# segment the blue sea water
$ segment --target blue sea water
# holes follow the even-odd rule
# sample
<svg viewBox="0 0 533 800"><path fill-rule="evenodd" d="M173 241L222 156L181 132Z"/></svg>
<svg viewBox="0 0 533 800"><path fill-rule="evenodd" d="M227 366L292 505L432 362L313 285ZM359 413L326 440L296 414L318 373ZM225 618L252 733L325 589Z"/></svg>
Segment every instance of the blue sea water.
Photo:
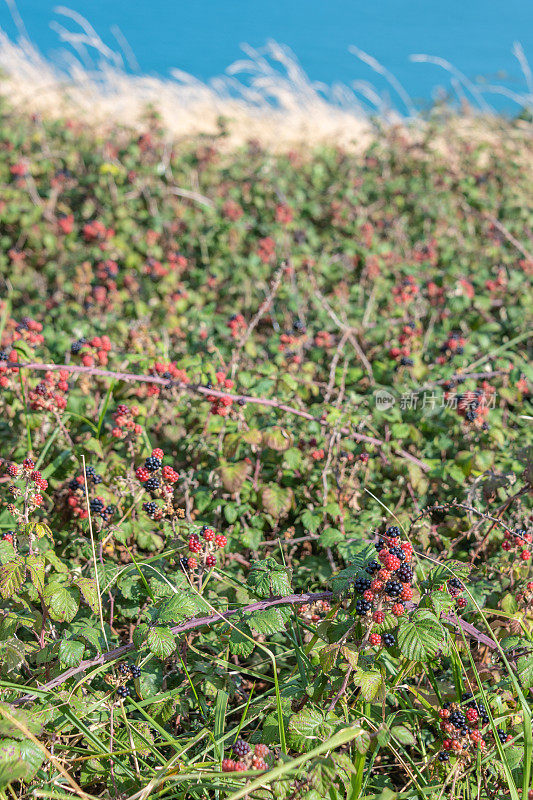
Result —
<svg viewBox="0 0 533 800"><path fill-rule="evenodd" d="M123 36L135 57L129 59L128 70L168 77L174 67L206 80L223 73L231 63L242 57L241 42L260 49L269 38L290 47L311 80L350 85L354 81L371 81L380 92L388 90L392 103L405 110L399 97L384 78L348 51L352 44L374 57L396 77L419 107L432 103L441 87L453 92L450 74L437 65L410 62L409 55L420 52L448 60L469 79L502 86L525 95L528 89L524 74L512 52L513 42L520 42L527 57L533 62L533 0L146 0L65 0L65 6L82 14L109 47L119 51ZM30 40L48 57L59 62L65 57L57 31L50 24L58 23L73 32L80 26L57 11L55 0L0 0L0 27L14 40L20 33L12 14L14 2ZM496 109L517 110L517 105L501 95L486 94L486 98Z"/></svg>

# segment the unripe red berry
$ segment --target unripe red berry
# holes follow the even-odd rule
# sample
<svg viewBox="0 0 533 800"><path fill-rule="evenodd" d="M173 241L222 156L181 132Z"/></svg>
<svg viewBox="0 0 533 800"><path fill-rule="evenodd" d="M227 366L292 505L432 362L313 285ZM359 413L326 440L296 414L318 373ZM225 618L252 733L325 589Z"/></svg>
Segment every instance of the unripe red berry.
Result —
<svg viewBox="0 0 533 800"><path fill-rule="evenodd" d="M162 460L164 456L164 451L160 448L155 448L152 452L152 457Z"/></svg>
<svg viewBox="0 0 533 800"><path fill-rule="evenodd" d="M384 618L384 613L380 611L376 611L373 615L373 619L377 624L381 624L383 622Z"/></svg>
<svg viewBox="0 0 533 800"><path fill-rule="evenodd" d="M363 594L363 598L367 601L372 602L374 598L374 594L372 591L368 590L366 590Z"/></svg>
<svg viewBox="0 0 533 800"><path fill-rule="evenodd" d="M372 592L378 593L382 591L384 587L384 585L383 581L378 580L374 580L371 584L371 588Z"/></svg>
<svg viewBox="0 0 533 800"><path fill-rule="evenodd" d="M403 615L405 611L403 604L399 603L395 603L392 607L391 611L395 616L399 617Z"/></svg>
<svg viewBox="0 0 533 800"><path fill-rule="evenodd" d="M233 772L235 769L235 761L231 759L224 759L221 765L223 773L224 772Z"/></svg>
<svg viewBox="0 0 533 800"><path fill-rule="evenodd" d="M452 740L451 748L455 751L460 751L462 748L461 742L459 740L455 739Z"/></svg>
<svg viewBox="0 0 533 800"><path fill-rule="evenodd" d="M378 634L370 634L369 639L371 645L374 646L380 646L382 642L382 637Z"/></svg>
<svg viewBox="0 0 533 800"><path fill-rule="evenodd" d="M192 536L189 540L188 545L189 551L196 553L200 553L202 549L202 545L198 537Z"/></svg>
<svg viewBox="0 0 533 800"><path fill-rule="evenodd" d="M198 567L198 563L196 559L192 557L190 557L187 562L189 570L194 570Z"/></svg>
<svg viewBox="0 0 533 800"><path fill-rule="evenodd" d="M139 467L135 472L136 476L139 481L144 483L146 481L150 478L150 474L148 470L147 469L143 467Z"/></svg>
<svg viewBox="0 0 533 800"><path fill-rule="evenodd" d="M212 528L208 528L203 531L203 537L206 541L210 542L215 541L216 535L215 531Z"/></svg>
<svg viewBox="0 0 533 800"><path fill-rule="evenodd" d="M384 563L387 569L394 571L398 569L401 565L401 561L398 557L394 555L388 554Z"/></svg>
<svg viewBox="0 0 533 800"><path fill-rule="evenodd" d="M444 720L448 719L450 716L450 711L447 709L441 708L438 713L440 718Z"/></svg>
<svg viewBox="0 0 533 800"><path fill-rule="evenodd" d="M162 469L162 475L163 479L169 483L175 483L179 479L179 475L172 467L168 466L164 466Z"/></svg>
<svg viewBox="0 0 533 800"><path fill-rule="evenodd" d="M207 567L210 568L214 567L216 564L216 558L214 555L210 554L206 556L206 562L205 562Z"/></svg>
<svg viewBox="0 0 533 800"><path fill-rule="evenodd" d="M224 548L227 544L227 538L223 535L219 534L215 537L214 541L215 545L219 548Z"/></svg>
<svg viewBox="0 0 533 800"><path fill-rule="evenodd" d="M406 585L402 591L400 596L402 600L407 601L411 600L413 596L413 591L411 587Z"/></svg>
<svg viewBox="0 0 533 800"><path fill-rule="evenodd" d="M466 711L465 715L466 719L470 722L475 722L478 718L478 713L476 709L471 708Z"/></svg>

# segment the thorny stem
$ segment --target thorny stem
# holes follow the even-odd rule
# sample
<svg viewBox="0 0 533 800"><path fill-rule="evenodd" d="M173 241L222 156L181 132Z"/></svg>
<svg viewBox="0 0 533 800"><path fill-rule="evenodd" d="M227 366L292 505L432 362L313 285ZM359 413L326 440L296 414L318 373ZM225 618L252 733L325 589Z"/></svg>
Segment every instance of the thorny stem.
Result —
<svg viewBox="0 0 533 800"><path fill-rule="evenodd" d="M190 630L219 623L236 614L258 611L281 605L299 605L303 603L310 603L320 600L330 599L334 593L330 591L296 594L283 597L276 597L254 603L243 607L204 617L194 618L169 629L175 636ZM68 670L38 688L38 695L30 693L13 701L11 705L17 705L32 700L45 691L51 691L72 677L88 669L102 665L117 660L136 648L132 642L108 651L94 658L82 661L79 665ZM443 620L464 631L467 636L492 649L497 649L495 642L479 631L472 625L453 615L446 615Z"/></svg>

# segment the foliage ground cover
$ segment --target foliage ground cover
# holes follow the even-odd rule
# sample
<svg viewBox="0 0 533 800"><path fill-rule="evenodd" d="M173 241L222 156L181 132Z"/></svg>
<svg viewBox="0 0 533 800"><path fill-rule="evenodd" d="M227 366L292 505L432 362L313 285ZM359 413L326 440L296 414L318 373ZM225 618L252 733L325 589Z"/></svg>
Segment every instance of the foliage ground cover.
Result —
<svg viewBox="0 0 533 800"><path fill-rule="evenodd" d="M415 131L383 130L361 155L333 147L274 154L254 143L230 151L216 135L175 142L149 111L141 135L113 124L93 132L72 118L49 120L21 113L3 102L0 109L0 596L0 784L2 797L275 798L283 800L531 797L533 650L532 599L530 307L533 264L530 130L526 122L485 121L483 135L463 137L460 121L433 121Z"/></svg>

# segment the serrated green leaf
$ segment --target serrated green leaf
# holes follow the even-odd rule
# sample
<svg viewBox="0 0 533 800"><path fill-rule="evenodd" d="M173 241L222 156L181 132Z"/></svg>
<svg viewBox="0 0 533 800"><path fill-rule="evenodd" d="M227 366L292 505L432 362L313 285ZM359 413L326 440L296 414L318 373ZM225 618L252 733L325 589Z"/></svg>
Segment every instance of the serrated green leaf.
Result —
<svg viewBox="0 0 533 800"><path fill-rule="evenodd" d="M529 654L521 657L516 662L517 673L523 687L527 689L533 687L533 655Z"/></svg>
<svg viewBox="0 0 533 800"><path fill-rule="evenodd" d="M398 741L402 744L407 745L414 745L416 741L415 737L410 729L407 726L399 724L392 727L391 732L392 736Z"/></svg>
<svg viewBox="0 0 533 800"><path fill-rule="evenodd" d="M235 627L232 627L229 642L231 654L245 657L249 656L253 651L255 647L255 644L252 637L252 633L248 625L243 621L235 623Z"/></svg>
<svg viewBox="0 0 533 800"><path fill-rule="evenodd" d="M252 562L248 575L248 584L258 596L262 597L281 596L286 596L291 594L290 575L290 571L285 567L278 565L273 558L268 558L263 561L256 561Z"/></svg>
<svg viewBox="0 0 533 800"><path fill-rule="evenodd" d="M85 645L81 642L71 639L63 639L60 644L59 649L59 658L61 665L68 668L78 666L82 661L85 650Z"/></svg>
<svg viewBox="0 0 533 800"><path fill-rule="evenodd" d="M356 668L358 663L359 656L359 652L355 649L351 647L347 646L342 646L342 654L348 662L352 668Z"/></svg>
<svg viewBox="0 0 533 800"><path fill-rule="evenodd" d="M159 658L164 659L173 653L176 649L176 637L168 627L155 626L150 629L147 636L147 643L151 652Z"/></svg>
<svg viewBox="0 0 533 800"><path fill-rule="evenodd" d="M444 628L430 612L422 610L414 616L412 621L402 620L399 627L397 637L399 649L408 659L415 661L426 661L435 656L446 647L448 637Z"/></svg>
<svg viewBox="0 0 533 800"><path fill-rule="evenodd" d="M179 592L174 594L162 603L159 609L157 618L159 623L171 623L176 624L186 619L192 618L199 614L210 612L209 606L198 595L194 595L189 592Z"/></svg>
<svg viewBox="0 0 533 800"><path fill-rule="evenodd" d="M7 674L18 671L26 662L24 644L14 636L0 644L0 663L3 674Z"/></svg>
<svg viewBox="0 0 533 800"><path fill-rule="evenodd" d="M330 644L332 645L327 645L320 650L319 654L319 658L322 670L325 674L329 674L334 667L341 647L337 644Z"/></svg>
<svg viewBox="0 0 533 800"><path fill-rule="evenodd" d="M262 487L260 495L263 508L266 512L276 519L286 516L289 512L293 501L293 491L289 488L284 488L275 484L269 484Z"/></svg>
<svg viewBox="0 0 533 800"><path fill-rule="evenodd" d="M76 615L79 605L79 593L78 589L60 584L56 582L52 582L46 585L44 592L44 598L48 608L50 615L54 620L62 622L71 622Z"/></svg>
<svg viewBox="0 0 533 800"><path fill-rule="evenodd" d="M441 614L446 613L455 606L455 601L447 591L434 590L423 598L424 607L432 610L439 617Z"/></svg>
<svg viewBox="0 0 533 800"><path fill-rule="evenodd" d="M26 772L26 768L21 758L20 743L13 739L0 739L0 787L3 787L12 782L23 778Z"/></svg>
<svg viewBox="0 0 533 800"><path fill-rule="evenodd" d="M43 722L38 719L37 715L7 704L1 702L0 707L4 709L14 718L24 726L33 734L37 736L42 732L43 726ZM13 739L21 739L25 738L25 734L12 722L0 713L0 737L5 737Z"/></svg>
<svg viewBox="0 0 533 800"><path fill-rule="evenodd" d="M245 618L251 628L259 633L269 635L284 630L289 613L287 609L277 608L270 608L262 611L258 611L246 616Z"/></svg>
<svg viewBox="0 0 533 800"><path fill-rule="evenodd" d="M90 607L94 613L98 613L99 609L98 594L96 582L94 579L86 577L81 577L74 583L79 589L84 600Z"/></svg>
<svg viewBox="0 0 533 800"><path fill-rule="evenodd" d="M0 567L0 594L4 600L13 596L23 584L26 573L26 567L23 557L17 556L11 561L5 564Z"/></svg>
<svg viewBox="0 0 533 800"><path fill-rule="evenodd" d="M385 686L381 672L375 669L367 670L358 667L355 671L352 677L353 683L361 688L361 694L367 702L380 701L384 699L385 695Z"/></svg>
<svg viewBox="0 0 533 800"><path fill-rule="evenodd" d="M45 564L44 557L33 554L30 554L26 559L26 566L30 574L30 578L38 593L42 595L44 590L45 574Z"/></svg>

